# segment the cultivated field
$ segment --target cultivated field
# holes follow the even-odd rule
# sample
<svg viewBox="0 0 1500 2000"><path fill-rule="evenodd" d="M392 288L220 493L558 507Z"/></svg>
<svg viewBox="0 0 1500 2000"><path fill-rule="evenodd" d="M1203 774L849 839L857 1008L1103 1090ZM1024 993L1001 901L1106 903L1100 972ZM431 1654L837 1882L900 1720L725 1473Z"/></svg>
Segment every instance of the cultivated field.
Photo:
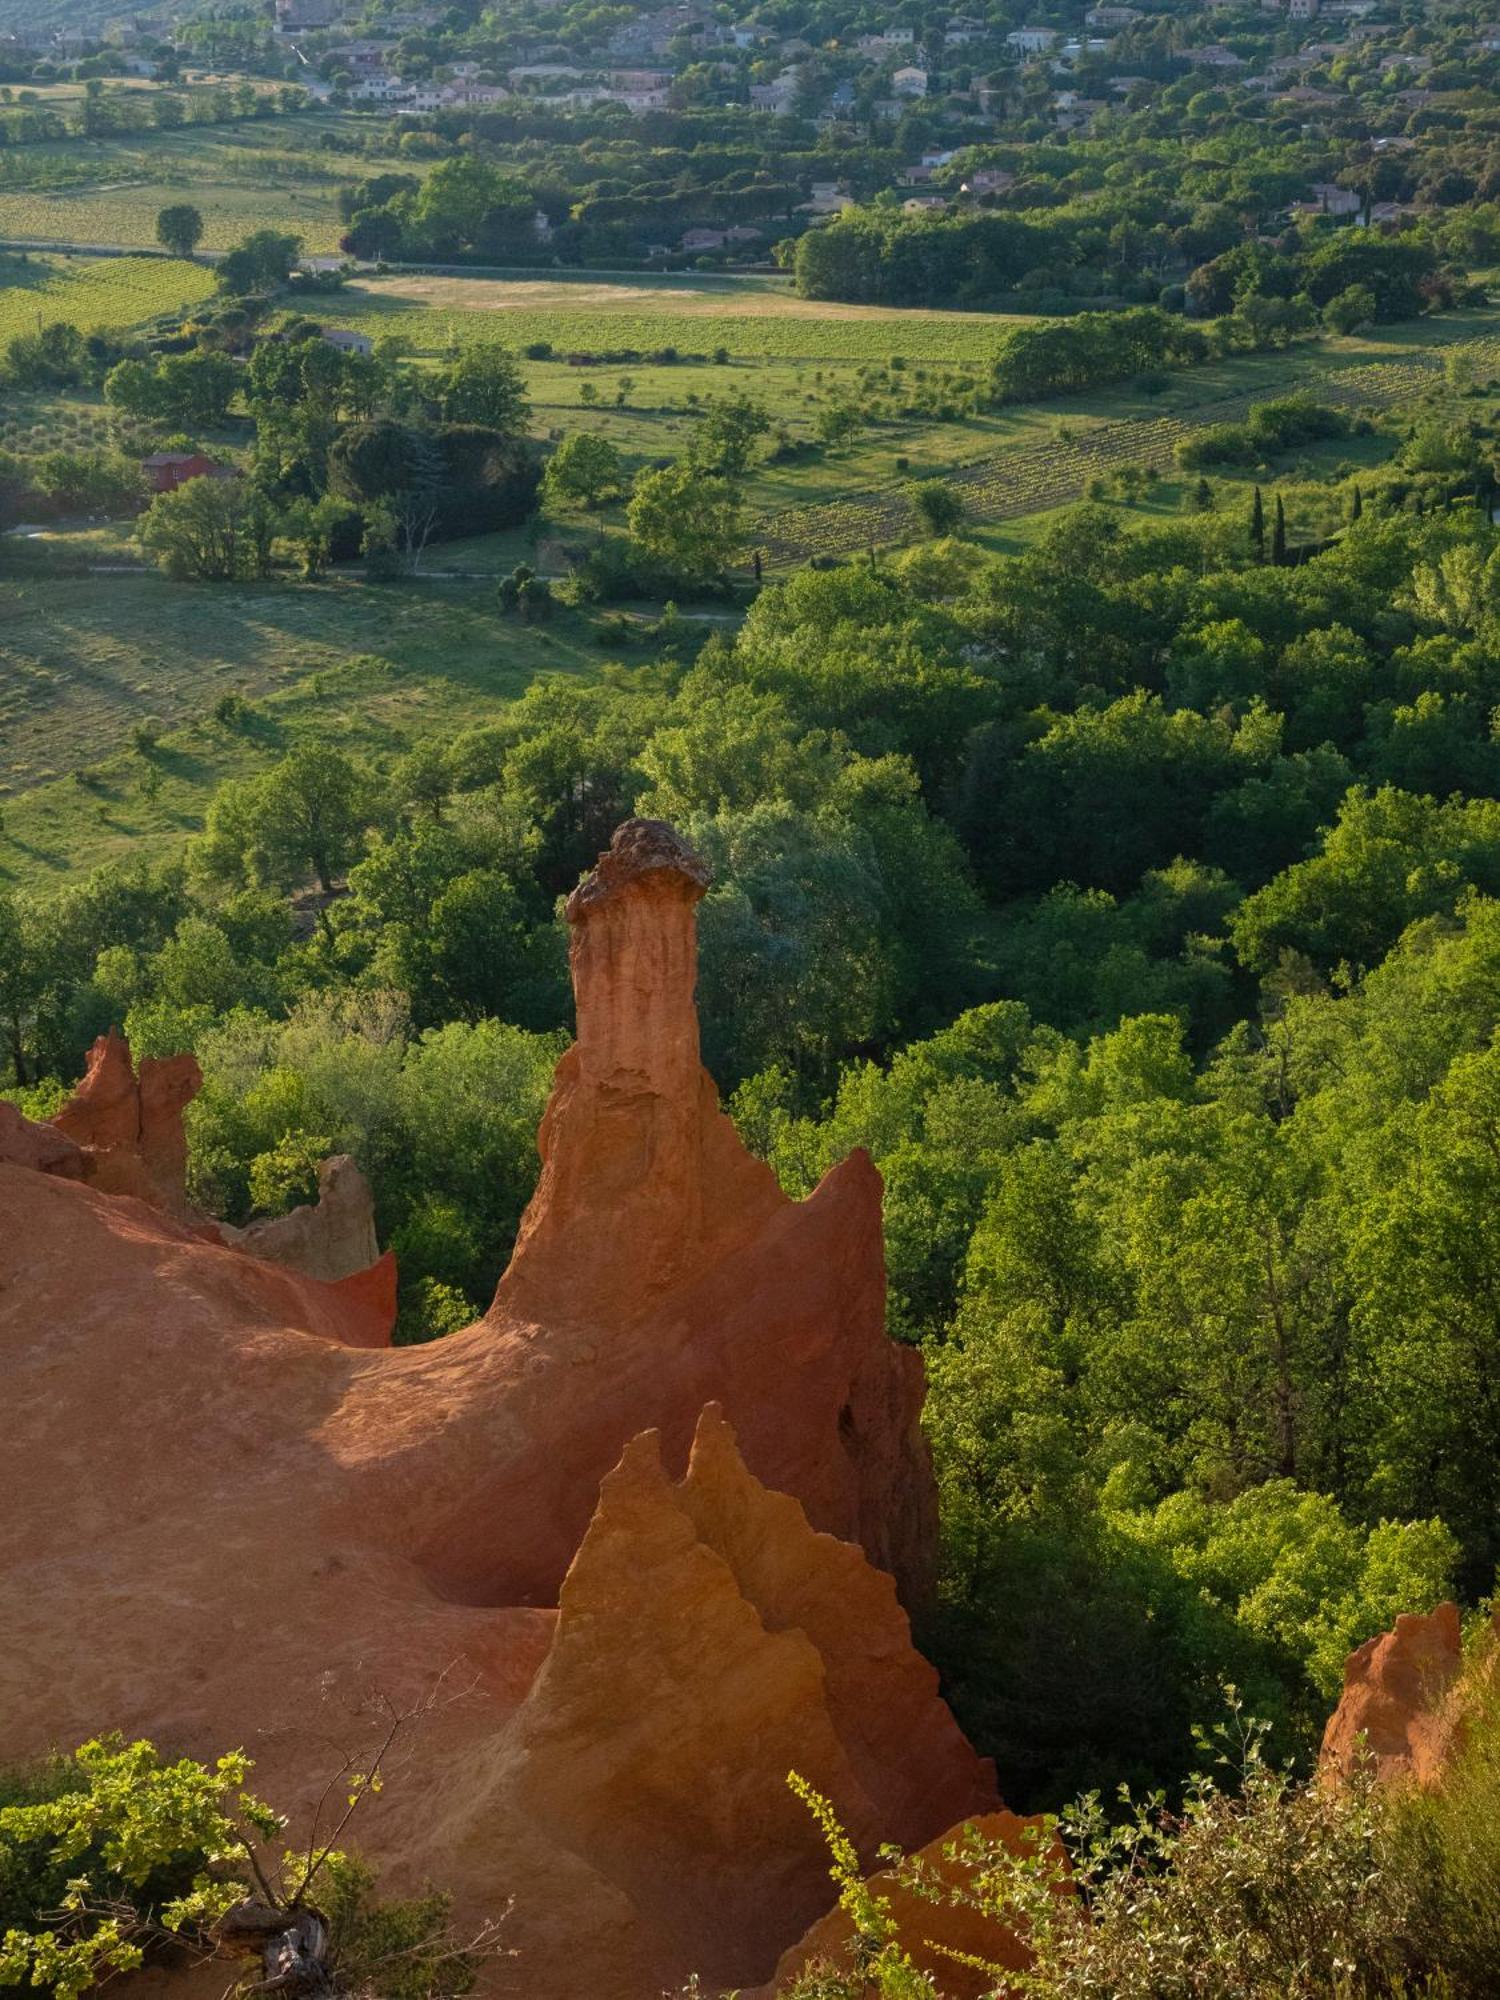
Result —
<svg viewBox="0 0 1500 2000"><path fill-rule="evenodd" d="M41 324L66 320L85 332L130 329L162 315L179 313L211 297L215 288L212 272L203 266L172 260L142 257L92 258L32 253L24 255L0 255L0 347L20 332L33 331Z"/></svg>
<svg viewBox="0 0 1500 2000"><path fill-rule="evenodd" d="M1164 474L1176 464L1176 446L1198 428L1241 421L1254 403L1292 387L1328 403L1373 414L1411 401L1441 383L1440 356L1432 350L1411 347L1393 358L1342 367L1310 364L1310 357L1283 357L1282 380L1273 387L1261 381L1222 398L1199 403L1186 415L1166 414L1076 425L1060 414L1049 437L1022 439L1009 448L949 467L946 475L963 496L970 519L978 524L1038 514L1082 498L1088 480L1130 463ZM800 564L815 555L839 555L914 540L919 530L899 484L873 490L848 492L840 499L762 513L754 525L771 563ZM1500 375L1500 340L1489 338L1461 344L1483 374Z"/></svg>

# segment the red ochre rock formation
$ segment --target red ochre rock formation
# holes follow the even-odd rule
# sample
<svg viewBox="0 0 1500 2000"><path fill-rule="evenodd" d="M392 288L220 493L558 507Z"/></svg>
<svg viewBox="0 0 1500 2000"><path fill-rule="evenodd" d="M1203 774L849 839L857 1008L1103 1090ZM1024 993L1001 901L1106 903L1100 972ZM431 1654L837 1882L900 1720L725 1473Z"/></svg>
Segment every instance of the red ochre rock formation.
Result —
<svg viewBox="0 0 1500 2000"><path fill-rule="evenodd" d="M0 1162L19 1166L69 1179L85 1179L85 1158L77 1144L48 1123L29 1120L9 1100L0 1100Z"/></svg>
<svg viewBox="0 0 1500 2000"><path fill-rule="evenodd" d="M669 1482L654 1432L637 1438L602 1484L596 1513L564 1583L553 1646L510 1735L522 1756L515 1793L529 1821L627 1896L653 1946L653 1972L666 1980L697 1969L711 1984L767 1974L785 1942L828 1906L828 1855L813 1820L785 1783L793 1769L831 1798L863 1852L872 1857L882 1841L919 1842L960 1815L982 1813L996 1803L993 1767L975 1755L939 1696L935 1672L915 1651L891 1581L849 1544L812 1530L798 1501L769 1491L749 1474L720 1411L704 1411L683 1481Z"/></svg>
<svg viewBox="0 0 1500 2000"><path fill-rule="evenodd" d="M1472 1705L1481 1692L1492 1699L1496 1674L1500 1671L1500 1612L1476 1655L1465 1661L1459 1611L1453 1602L1444 1602L1429 1615L1402 1614L1391 1631L1370 1639L1348 1656L1340 1701L1326 1727L1321 1750L1321 1771L1335 1782L1351 1774L1363 1761L1382 1782L1409 1780L1426 1787L1439 1783L1460 1744Z"/></svg>
<svg viewBox="0 0 1500 2000"><path fill-rule="evenodd" d="M570 907L580 1036L562 1063L542 1135L543 1174L514 1259L485 1321L425 1347L375 1350L347 1288L283 1269L215 1240L139 1197L138 1160L157 1194L176 1172L145 1073L133 1097L122 1045L105 1042L68 1120L88 1159L120 1164L127 1193L0 1161L0 1389L13 1477L0 1530L0 1763L114 1728L205 1757L242 1742L257 1760L257 1787L292 1813L309 1807L373 1691L400 1705L446 1693L360 1833L395 1889L430 1879L452 1887L463 1919L515 1907L497 1983L534 2000L646 2000L692 1965L740 1982L762 1979L832 1896L814 1828L782 1784L794 1765L827 1793L860 1842L921 1843L995 1801L992 1775L958 1733L910 1639L889 1568L913 1601L930 1578L934 1490L919 1431L921 1362L885 1339L879 1177L858 1154L796 1204L742 1150L699 1065L691 994L701 865L665 826L629 825Z"/></svg>
<svg viewBox="0 0 1500 2000"><path fill-rule="evenodd" d="M189 1054L163 1059L143 1058L137 1075L126 1038L115 1029L97 1039L89 1053L84 1077L76 1092L51 1121L56 1130L75 1143L83 1154L86 1180L103 1193L133 1195L181 1219L190 1214L186 1194L187 1147L181 1113L203 1085L197 1058Z"/></svg>
<svg viewBox="0 0 1500 2000"><path fill-rule="evenodd" d="M318 1168L319 1194L316 1204L303 1204L279 1216L238 1229L219 1225L225 1240L253 1255L331 1282L368 1271L380 1261L372 1190L352 1156L343 1153L322 1160Z"/></svg>
<svg viewBox="0 0 1500 2000"><path fill-rule="evenodd" d="M1025 1828L1042 1824L1040 1817L1021 1817L1004 1810L971 1818L918 1849L915 1856L929 1885L943 1884L956 1893L953 1902L917 1893L887 1868L870 1878L872 1889L885 1905L902 1949L918 1969L931 1975L947 2000L983 2000L998 1989L990 1967L1023 1972L1033 1961L1023 1939L962 1898L977 1873L965 1850L965 1833L970 1829L987 1841L1024 1853ZM817 1920L799 1942L784 1953L768 1986L742 1995L739 2000L770 2000L819 1960L844 1969L855 1927L840 1906Z"/></svg>

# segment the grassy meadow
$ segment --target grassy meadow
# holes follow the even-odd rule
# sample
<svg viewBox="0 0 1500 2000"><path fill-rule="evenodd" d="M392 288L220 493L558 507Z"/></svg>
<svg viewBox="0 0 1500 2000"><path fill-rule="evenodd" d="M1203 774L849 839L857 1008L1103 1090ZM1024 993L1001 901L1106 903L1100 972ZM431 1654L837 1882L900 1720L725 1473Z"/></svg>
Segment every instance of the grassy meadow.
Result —
<svg viewBox="0 0 1500 2000"><path fill-rule="evenodd" d="M1315 532L1340 479L1395 452L1404 425L1426 410L1460 412L1442 364L1445 348L1467 347L1484 381L1500 373L1496 315L1475 311L1215 364L1079 398L943 418L931 407L985 375L1003 317L815 306L772 277L469 279L408 274L362 280L316 306L324 323L404 336L416 369L470 340L552 344L553 357L523 362L536 436L546 442L586 427L616 442L629 470L679 455L704 402L737 391L762 401L782 435L781 449L752 466L745 487L746 545L782 565L916 538L902 488L911 479L942 474L964 493L973 540L997 552L1025 548L1058 512L1126 467L1150 467L1150 488L1114 499L1127 525L1165 518L1193 501L1174 448L1198 426L1244 415L1251 403L1299 386L1369 417L1372 428L1271 467L1294 532ZM117 573L135 560L128 523L60 522L24 542L0 540L0 882L45 883L128 854L168 851L200 824L213 786L317 730L377 757L490 716L540 672L592 673L649 656L649 610L637 616L633 644L595 613L561 610L547 625L527 626L499 611L488 579L525 560L555 571L561 544L624 521L619 502L592 515L574 510L507 534L430 549L424 578L375 589L352 576L236 588L175 584L145 570ZM29 255L0 265L0 341L42 318L123 328L196 303L214 288L209 269L162 260ZM10 395L0 414L0 443L22 452L111 442L113 419L96 393ZM816 443L816 421L830 403L867 404L873 396L882 414L834 450ZM680 359L569 366L568 352L671 348ZM1255 472L1214 473L1216 504L1233 505ZM228 694L253 703L249 721L215 719ZM248 425L234 416L217 448L249 441Z"/></svg>
<svg viewBox="0 0 1500 2000"><path fill-rule="evenodd" d="M306 114L24 146L0 154L0 238L148 247L155 244L155 217L164 205L190 199L205 216L204 250L225 250L253 229L269 226L299 234L309 255L334 252L342 229L336 198L340 186L397 162L348 155L319 145L322 134L353 128L364 138L368 127L332 114ZM400 161L402 171L420 173L423 168Z"/></svg>
<svg viewBox="0 0 1500 2000"><path fill-rule="evenodd" d="M0 883L46 885L116 858L169 851L200 826L213 787L224 778L253 770L311 731L373 758L399 751L424 734L451 733L492 715L540 673L593 674L609 659L628 662L646 657L645 622L639 647L602 646L594 617L560 610L544 628L503 616L486 586L414 581L378 589L339 576L315 585L216 586L179 584L142 574L0 582L0 613L7 636L0 667ZM249 715L231 723L215 720L215 708L230 693L251 704ZM135 747L160 735L148 758Z"/></svg>

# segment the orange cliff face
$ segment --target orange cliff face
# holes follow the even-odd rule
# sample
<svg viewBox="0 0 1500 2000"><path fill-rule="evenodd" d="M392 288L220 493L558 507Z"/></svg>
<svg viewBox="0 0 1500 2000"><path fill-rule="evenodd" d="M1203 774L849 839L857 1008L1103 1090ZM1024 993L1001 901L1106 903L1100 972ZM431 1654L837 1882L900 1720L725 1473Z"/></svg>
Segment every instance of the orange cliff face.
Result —
<svg viewBox="0 0 1500 2000"><path fill-rule="evenodd" d="M370 1694L404 1705L449 1689L359 1836L397 1890L428 1879L452 1888L463 1920L514 1906L499 1986L541 2000L649 2000L690 1969L736 1984L763 1980L832 1896L815 1829L783 1785L792 1764L828 1793L870 1860L882 1840L918 1845L997 1803L992 1777L944 1708L896 1597L919 1598L931 1575L935 1495L920 1435L921 1361L885 1339L879 1177L857 1155L797 1204L742 1149L700 1066L691 991L701 866L668 827L632 822L570 905L580 1038L562 1062L542 1134L543 1174L512 1263L484 1322L422 1348L382 1350L353 1339L346 1288L270 1264L136 1198L20 1159L37 1145L0 1146L0 1386L15 1477L0 1531L0 1761L16 1761L115 1728L205 1757L242 1743L258 1761L257 1788L294 1813L322 1790L333 1740L356 1743ZM104 1097L125 1126L129 1094L103 1088L78 1158L110 1151Z"/></svg>

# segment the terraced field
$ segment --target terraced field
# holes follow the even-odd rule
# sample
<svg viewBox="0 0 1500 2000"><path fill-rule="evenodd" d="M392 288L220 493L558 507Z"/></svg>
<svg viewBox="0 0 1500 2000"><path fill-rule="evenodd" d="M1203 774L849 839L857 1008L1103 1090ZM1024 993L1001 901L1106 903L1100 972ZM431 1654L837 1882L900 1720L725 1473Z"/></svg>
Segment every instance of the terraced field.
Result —
<svg viewBox="0 0 1500 2000"><path fill-rule="evenodd" d="M963 494L971 520L996 521L1042 512L1080 499L1089 478L1129 463L1166 471L1174 466L1177 443L1207 425L1238 421L1268 393L1262 388L1200 405L1190 416L1169 416L1104 423L1062 439L1029 442L956 466L946 476ZM753 524L750 532L772 566L800 564L817 555L839 556L915 540L920 532L901 487L892 485L854 493L840 500L781 510ZM1440 356L1420 348L1399 359L1299 375L1294 386L1328 403L1378 410L1407 401L1439 376ZM1464 346L1484 368L1500 369L1500 340L1484 339Z"/></svg>
<svg viewBox="0 0 1500 2000"><path fill-rule="evenodd" d="M0 255L0 348L18 333L34 330L39 323L68 321L84 332L129 329L168 313L178 313L207 299L215 290L212 272L197 264L149 257L75 258L34 254L24 257Z"/></svg>
<svg viewBox="0 0 1500 2000"><path fill-rule="evenodd" d="M153 246L160 207L190 198L201 210L205 220L204 249L227 249L256 227L270 226L300 234L309 255L334 252L342 229L336 192L352 175L346 156L318 148L320 134L341 128L338 115L302 114L247 122L18 147L0 156L0 238ZM391 162L373 157L359 162L359 172L376 173ZM424 171L405 162L404 171Z"/></svg>

